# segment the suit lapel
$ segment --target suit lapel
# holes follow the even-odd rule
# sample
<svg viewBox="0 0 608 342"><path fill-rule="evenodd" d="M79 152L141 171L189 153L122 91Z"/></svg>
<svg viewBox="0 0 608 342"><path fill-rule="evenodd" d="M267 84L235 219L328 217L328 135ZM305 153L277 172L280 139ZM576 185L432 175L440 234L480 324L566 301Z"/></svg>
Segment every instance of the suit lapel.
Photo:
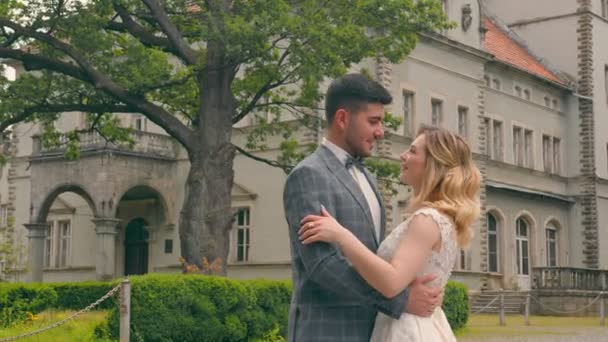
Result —
<svg viewBox="0 0 608 342"><path fill-rule="evenodd" d="M374 226L370 208L364 195L360 188L346 168L330 150L324 146L320 146L320 155L328 168L344 186L354 198L366 215L368 226L375 242L376 246L378 246L378 240L374 231Z"/></svg>

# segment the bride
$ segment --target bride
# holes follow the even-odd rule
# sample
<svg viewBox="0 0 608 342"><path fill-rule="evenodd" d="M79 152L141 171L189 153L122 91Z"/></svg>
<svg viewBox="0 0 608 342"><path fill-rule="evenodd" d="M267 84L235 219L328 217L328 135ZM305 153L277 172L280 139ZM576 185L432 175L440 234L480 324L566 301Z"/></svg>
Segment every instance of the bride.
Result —
<svg viewBox="0 0 608 342"><path fill-rule="evenodd" d="M472 237L471 225L478 218L480 207L477 195L480 185L480 174L472 159L472 154L468 145L461 137L441 128L423 127L407 151L401 155L402 164L400 178L402 182L411 186L414 192L408 208L409 217L394 229L379 247L377 255L364 246L349 230L341 226L324 208L320 216L310 215L302 220L299 235L303 243L327 242L335 244L364 279L387 298L395 297L420 275L435 274L439 277L435 280L437 286L445 287L455 263L459 248L466 246ZM421 317L406 313L397 320L381 313L377 315L371 342L456 341L443 310L438 306L430 317Z"/></svg>

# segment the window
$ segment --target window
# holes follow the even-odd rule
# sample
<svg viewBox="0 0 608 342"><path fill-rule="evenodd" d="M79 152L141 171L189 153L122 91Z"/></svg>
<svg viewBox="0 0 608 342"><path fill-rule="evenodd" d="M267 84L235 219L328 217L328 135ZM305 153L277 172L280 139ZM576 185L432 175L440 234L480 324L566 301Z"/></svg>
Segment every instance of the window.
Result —
<svg viewBox="0 0 608 342"><path fill-rule="evenodd" d="M543 168L545 172L551 173L560 174L561 168L561 139L547 135L543 135Z"/></svg>
<svg viewBox="0 0 608 342"><path fill-rule="evenodd" d="M7 205L3 205L1 206L0 207L0 227L7 227L8 225L8 207Z"/></svg>
<svg viewBox="0 0 608 342"><path fill-rule="evenodd" d="M608 104L608 65L605 65L604 71L605 73L605 91L606 101Z"/></svg>
<svg viewBox="0 0 608 342"><path fill-rule="evenodd" d="M68 266L70 246L71 226L70 221L59 221L58 223L59 245L59 249L57 267L64 267Z"/></svg>
<svg viewBox="0 0 608 342"><path fill-rule="evenodd" d="M550 158L551 158L552 154L552 146L551 137L546 135L543 135L542 139L543 149L543 159L544 171L550 173L552 172L552 162Z"/></svg>
<svg viewBox="0 0 608 342"><path fill-rule="evenodd" d="M556 110L559 110L559 101L556 99L552 99L552 108Z"/></svg>
<svg viewBox="0 0 608 342"><path fill-rule="evenodd" d="M519 166L523 166L523 154L522 133L522 129L521 127L513 126L513 153L514 163Z"/></svg>
<svg viewBox="0 0 608 342"><path fill-rule="evenodd" d="M54 266L54 263L53 265L51 264L52 258L53 249L52 246L54 229L53 228L53 222L49 222L48 225L49 225L47 229L46 230L44 248L44 263L43 261L44 268L50 268Z"/></svg>
<svg viewBox="0 0 608 342"><path fill-rule="evenodd" d="M142 116L138 116L135 120L135 130L140 131L147 131L147 120L146 118Z"/></svg>
<svg viewBox="0 0 608 342"><path fill-rule="evenodd" d="M544 99L544 103L546 107L550 107L551 103L551 99L550 98L545 96Z"/></svg>
<svg viewBox="0 0 608 342"><path fill-rule="evenodd" d="M519 86L515 86L514 91L515 89L515 94L516 96L521 98L522 96L522 88Z"/></svg>
<svg viewBox="0 0 608 342"><path fill-rule="evenodd" d="M516 222L516 247L517 269L517 274L522 275L529 275L529 246L528 225L523 218L519 218Z"/></svg>
<svg viewBox="0 0 608 342"><path fill-rule="evenodd" d="M547 262L547 266L554 267L558 265L558 238L557 229L551 224L546 227L546 242Z"/></svg>
<svg viewBox="0 0 608 342"><path fill-rule="evenodd" d="M530 101L531 97L531 94L529 89L525 89L524 92L524 98L529 101Z"/></svg>
<svg viewBox="0 0 608 342"><path fill-rule="evenodd" d="M467 137L468 135L468 108L463 106L459 106L458 109L458 134L463 137Z"/></svg>
<svg viewBox="0 0 608 342"><path fill-rule="evenodd" d="M529 168L533 168L534 166L533 155L533 132L530 130L526 129L525 131L524 129L524 166Z"/></svg>
<svg viewBox="0 0 608 342"><path fill-rule="evenodd" d="M71 220L61 220L59 221L48 222L49 227L47 228L44 245L44 255L43 266L46 268L64 268L70 266L71 230Z"/></svg>
<svg viewBox="0 0 608 342"><path fill-rule="evenodd" d="M513 126L513 149L514 163L519 166L533 168L533 133L531 130L522 128L517 126Z"/></svg>
<svg viewBox="0 0 608 342"><path fill-rule="evenodd" d="M241 262L245 262L249 260L250 236L250 212L249 208L240 208L237 213L235 230L236 238L236 261Z"/></svg>
<svg viewBox="0 0 608 342"><path fill-rule="evenodd" d="M500 90L501 88L501 83L499 79L495 78L494 80L493 78L493 88L497 90Z"/></svg>
<svg viewBox="0 0 608 342"><path fill-rule="evenodd" d="M484 117L483 122L483 127L485 135L485 154L489 156L490 158L492 155L492 145L491 124L491 120ZM608 145L607 148L608 150Z"/></svg>
<svg viewBox="0 0 608 342"><path fill-rule="evenodd" d="M173 251L173 240L171 239L166 239L165 242L164 246L164 250L165 254L171 254Z"/></svg>
<svg viewBox="0 0 608 342"><path fill-rule="evenodd" d="M487 214L488 240L488 268L489 272L499 272L499 246L497 219L491 214Z"/></svg>
<svg viewBox="0 0 608 342"><path fill-rule="evenodd" d="M484 76L484 81L486 86L489 87L491 86L491 81L489 76L487 75Z"/></svg>
<svg viewBox="0 0 608 342"><path fill-rule="evenodd" d="M403 114L404 136L412 136L412 126L414 111L414 93L406 91L403 92Z"/></svg>
<svg viewBox="0 0 608 342"><path fill-rule="evenodd" d="M462 270L467 270L467 254L465 250L464 249L460 249L459 264L459 269Z"/></svg>
<svg viewBox="0 0 608 342"><path fill-rule="evenodd" d="M553 140L553 162L552 164L553 168L553 172L556 174L560 174L561 166L560 168L561 163L561 159L560 157L561 153L560 148L560 139L554 137Z"/></svg>
<svg viewBox="0 0 608 342"><path fill-rule="evenodd" d="M485 146L487 155L491 159L502 161L503 159L503 135L502 122L488 118L483 120L485 135L486 135Z"/></svg>
<svg viewBox="0 0 608 342"><path fill-rule="evenodd" d="M432 113L431 124L434 126L440 126L442 122L442 110L443 110L442 106L443 104L441 100L433 99L431 101L432 109Z"/></svg>
<svg viewBox="0 0 608 342"><path fill-rule="evenodd" d="M493 130L492 134L493 138L493 153L492 158L496 160L503 161L503 141L502 122L493 120Z"/></svg>

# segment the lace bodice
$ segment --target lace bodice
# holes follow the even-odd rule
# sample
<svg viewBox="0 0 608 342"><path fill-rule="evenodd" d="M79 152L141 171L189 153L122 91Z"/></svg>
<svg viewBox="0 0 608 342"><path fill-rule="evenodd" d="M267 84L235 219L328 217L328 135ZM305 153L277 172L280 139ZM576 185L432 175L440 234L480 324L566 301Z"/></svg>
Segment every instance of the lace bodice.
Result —
<svg viewBox="0 0 608 342"><path fill-rule="evenodd" d="M449 279L455 263L458 252L458 248L456 238L456 233L452 221L446 216L433 208L424 208L417 211L393 230L380 245L377 254L387 261L391 260L412 219L417 215L425 215L429 216L436 222L439 227L441 236L441 246L439 251L433 251L426 264L418 275L420 276L430 274L436 274L438 277L431 285L444 287Z"/></svg>

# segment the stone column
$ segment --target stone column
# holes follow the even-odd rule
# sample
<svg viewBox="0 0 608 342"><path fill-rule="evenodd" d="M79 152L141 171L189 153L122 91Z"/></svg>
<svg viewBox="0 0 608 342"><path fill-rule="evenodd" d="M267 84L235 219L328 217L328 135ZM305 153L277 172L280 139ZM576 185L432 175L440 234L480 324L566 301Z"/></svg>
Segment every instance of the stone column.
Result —
<svg viewBox="0 0 608 342"><path fill-rule="evenodd" d="M46 223L29 223L24 225L28 231L28 243L29 257L28 264L29 262L30 280L32 282L42 282L43 278L44 248L44 243L47 231L50 227L50 224Z"/></svg>
<svg viewBox="0 0 608 342"><path fill-rule="evenodd" d="M97 235L96 266L96 273L97 279L103 281L115 279L115 269L116 263L115 259L116 247L116 237L120 220L115 218L96 218L92 220L95 225L95 231Z"/></svg>

